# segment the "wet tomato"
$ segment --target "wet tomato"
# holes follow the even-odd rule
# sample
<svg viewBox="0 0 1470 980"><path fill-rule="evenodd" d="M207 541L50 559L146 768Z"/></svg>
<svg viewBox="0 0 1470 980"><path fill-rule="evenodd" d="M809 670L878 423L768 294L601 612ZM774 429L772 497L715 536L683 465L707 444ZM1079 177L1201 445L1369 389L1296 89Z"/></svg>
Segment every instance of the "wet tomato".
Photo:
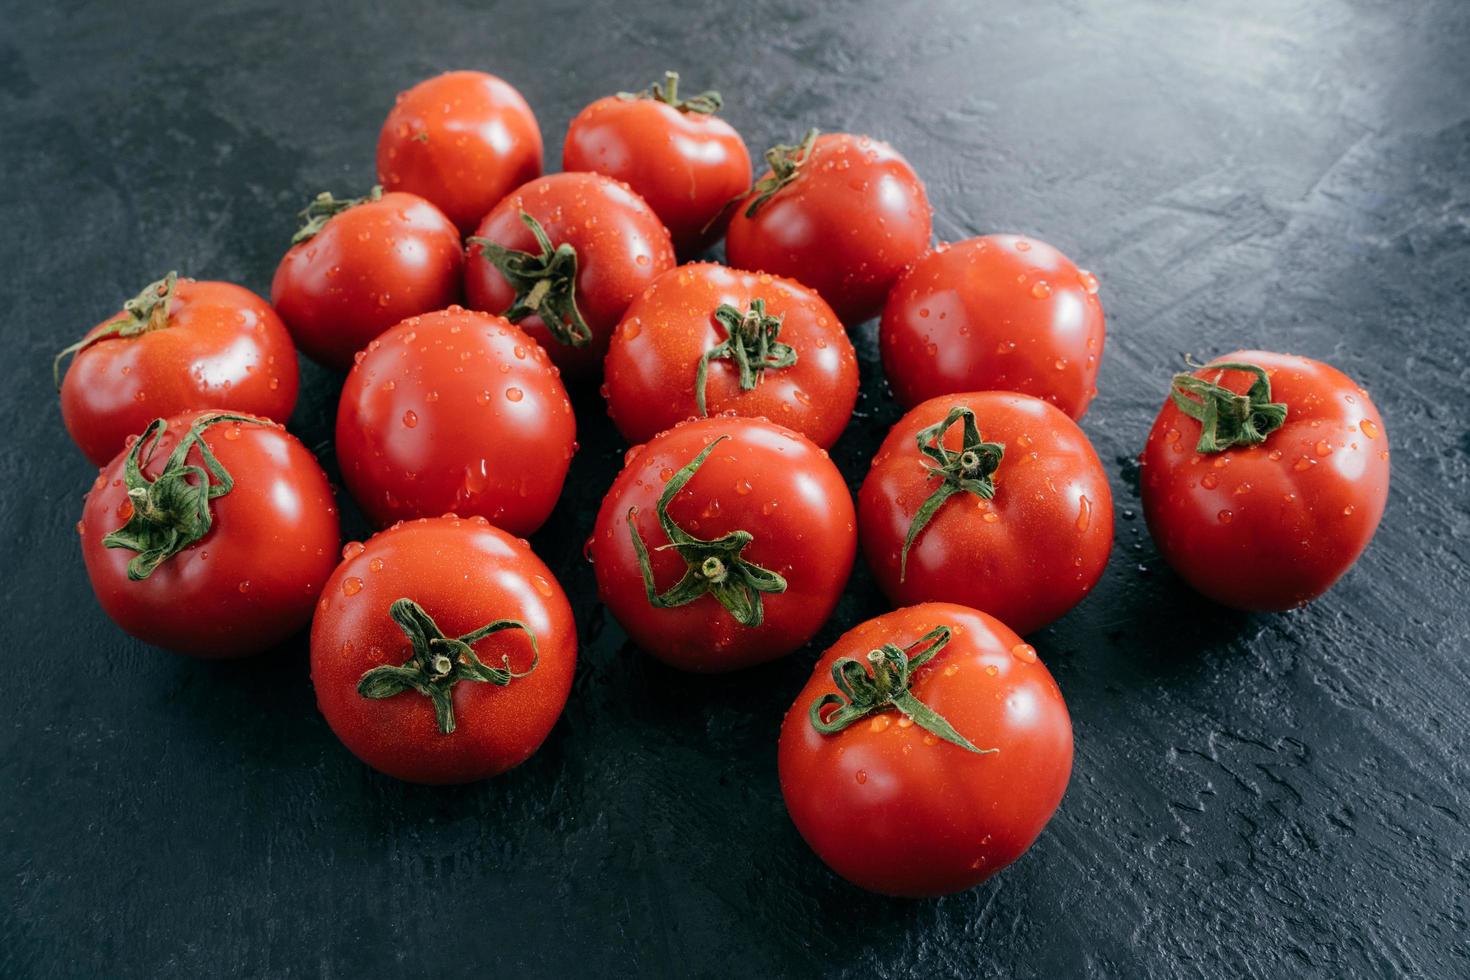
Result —
<svg viewBox="0 0 1470 980"><path fill-rule="evenodd" d="M343 386L336 424L336 449L345 484L371 520L381 526L398 520L453 512L484 516L513 534L531 534L545 521L557 501L575 448L575 422L567 394L543 350L523 332L500 317L454 308L407 319L369 344Z"/></svg>
<svg viewBox="0 0 1470 980"><path fill-rule="evenodd" d="M361 544L349 543L321 598L311 631L311 672L320 710L335 734L364 763L399 780L435 784L470 782L499 774L527 760L543 742L565 706L575 669L577 638L570 606L558 582L527 544L479 519L447 517L401 523Z"/></svg>
<svg viewBox="0 0 1470 980"><path fill-rule="evenodd" d="M125 439L141 432L154 419L192 409L227 408L284 422L293 410L299 390L296 352L286 328L271 306L252 292L230 283L182 279L172 272L125 304L123 311L93 328L82 340L57 356L56 369L67 355L76 354L60 384L62 418L69 433L81 452L96 466L109 462L124 446Z"/></svg>
<svg viewBox="0 0 1470 980"><path fill-rule="evenodd" d="M779 742L779 773L783 796L796 828L821 859L846 880L877 893L914 897L944 895L973 887L1015 861L1041 833L1063 797L1071 772L1073 745L1070 718L1058 687L1032 647L992 616L958 605L931 603L901 609L862 623L842 636L820 659L812 676L785 717Z"/></svg>
<svg viewBox="0 0 1470 980"><path fill-rule="evenodd" d="M858 389L857 358L841 322L818 294L791 280L734 270L708 262L669 270L633 302L615 332L606 362L605 390L611 416L626 439L637 445L686 418L727 413L776 420L827 449L837 440L851 416Z"/></svg>

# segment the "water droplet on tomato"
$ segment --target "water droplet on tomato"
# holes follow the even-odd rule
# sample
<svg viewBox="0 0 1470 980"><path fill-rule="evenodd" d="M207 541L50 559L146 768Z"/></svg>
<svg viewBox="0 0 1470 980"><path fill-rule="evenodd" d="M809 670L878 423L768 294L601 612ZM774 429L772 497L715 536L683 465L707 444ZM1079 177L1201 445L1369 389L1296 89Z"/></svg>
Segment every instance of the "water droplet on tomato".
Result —
<svg viewBox="0 0 1470 980"><path fill-rule="evenodd" d="M343 582L342 587L342 591L345 596L353 596L360 592L363 586L362 580L357 577L348 577Z"/></svg>
<svg viewBox="0 0 1470 980"><path fill-rule="evenodd" d="M1014 657L1025 663L1035 663L1037 660L1037 652L1032 645L1023 642L1013 646L1010 651Z"/></svg>
<svg viewBox="0 0 1470 980"><path fill-rule="evenodd" d="M383 558L375 557L368 562L369 571L374 573L381 572L384 566Z"/></svg>
<svg viewBox="0 0 1470 980"><path fill-rule="evenodd" d="M514 403L522 400L524 396L524 392L519 387L511 386L505 390L505 397L510 401Z"/></svg>
<svg viewBox="0 0 1470 980"><path fill-rule="evenodd" d="M360 555L365 551L365 546L360 542L354 541L350 541L343 546L341 553L343 560L349 560L355 558Z"/></svg>
<svg viewBox="0 0 1470 980"><path fill-rule="evenodd" d="M532 583L538 593L545 597L550 597L553 593L553 588L550 582L543 576L536 574L531 577Z"/></svg>
<svg viewBox="0 0 1470 980"><path fill-rule="evenodd" d="M1233 512L1227 509L1219 511L1217 515L1219 522L1223 524L1229 524L1233 519Z"/></svg>
<svg viewBox="0 0 1470 980"><path fill-rule="evenodd" d="M1032 286L1030 291L1032 296L1037 299L1047 299L1051 294L1052 290L1049 284L1044 280L1037 280Z"/></svg>
<svg viewBox="0 0 1470 980"><path fill-rule="evenodd" d="M402 422L405 427L410 428L414 428L418 423L418 415L412 410L407 410L402 417Z"/></svg>

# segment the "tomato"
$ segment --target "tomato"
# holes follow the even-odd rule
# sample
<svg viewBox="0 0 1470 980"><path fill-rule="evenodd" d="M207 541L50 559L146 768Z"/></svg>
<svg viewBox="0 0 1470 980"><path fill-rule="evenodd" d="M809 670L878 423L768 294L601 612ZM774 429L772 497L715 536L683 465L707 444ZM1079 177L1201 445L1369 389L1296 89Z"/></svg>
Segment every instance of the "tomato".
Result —
<svg viewBox="0 0 1470 980"><path fill-rule="evenodd" d="M342 743L364 763L397 779L428 784L464 783L497 775L527 760L543 742L565 706L575 669L577 638L570 605L558 582L526 543L480 519L445 517L398 524L363 543L349 543L321 598L311 631L311 674L321 712Z"/></svg>
<svg viewBox="0 0 1470 980"><path fill-rule="evenodd" d="M824 654L782 723L778 757L781 789L796 828L821 859L842 877L865 889L898 896L937 896L971 888L1015 861L1035 840L1062 800L1071 771L1073 744L1069 715L1057 684L1031 647L994 617L959 605L928 603L898 610L865 622L846 633Z"/></svg>
<svg viewBox="0 0 1470 980"><path fill-rule="evenodd" d="M775 659L804 645L828 619L849 576L856 548L854 515L847 487L824 451L796 432L766 421L724 416L683 422L628 453L627 463L603 501L588 547L601 597L637 646L671 666L698 672L726 671Z"/></svg>
<svg viewBox="0 0 1470 980"><path fill-rule="evenodd" d="M898 606L928 601L956 602L988 612L1025 635L1059 618L1086 596L1099 579L1107 563L1113 540L1112 500L1106 474L1087 437L1068 416L1044 401L1011 392L977 392L931 398L905 415L882 442L859 496L860 539L868 562L885 594Z"/></svg>
<svg viewBox="0 0 1470 980"><path fill-rule="evenodd" d="M600 371L612 331L635 296L676 263L668 232L645 202L626 186L599 174L561 173L536 180L503 200L484 218L470 244L465 286L468 303L473 308L506 316L546 347L554 362L571 378L587 378Z"/></svg>
<svg viewBox="0 0 1470 980"><path fill-rule="evenodd" d="M89 579L103 609L123 630L145 642L201 658L235 657L265 651L307 624L313 605L334 564L340 537L333 492L315 457L277 423L257 417L211 410L183 413L150 423L130 446L102 469L86 498L78 530Z"/></svg>
<svg viewBox="0 0 1470 980"><path fill-rule="evenodd" d="M79 449L94 465L104 465L124 448L125 439L142 431L153 419L191 409L228 408L284 422L291 415L298 393L298 364L289 334L273 308L253 293L231 283L182 279L172 272L126 303L122 311L87 332L85 338L56 357L56 370L67 354L76 354L60 384L61 412L66 428Z"/></svg>
<svg viewBox="0 0 1470 980"><path fill-rule="evenodd" d="M365 199L336 200L329 194L319 195L302 213L305 223L277 268L272 285L272 301L301 349L318 361L344 370L351 366L354 354L385 330L409 316L447 307L460 298L463 255L458 229L439 209L421 197L405 193L383 193L376 187Z"/></svg>
<svg viewBox="0 0 1470 980"><path fill-rule="evenodd" d="M1224 605L1250 610L1283 610L1305 604L1325 592L1352 566L1373 536L1385 506L1389 483L1389 447L1385 424L1365 391L1334 367L1302 357L1259 351L1238 351L1173 379L1170 396L1151 429L1141 460L1141 497L1148 525L1163 558L1196 590Z"/></svg>
<svg viewBox="0 0 1470 980"><path fill-rule="evenodd" d="M377 147L378 180L387 190L414 193L434 203L463 232L467 232L504 196L542 173L543 142L535 116L520 93L501 78L477 71L452 71L428 79L399 95L380 132Z"/></svg>
<svg viewBox="0 0 1470 980"><path fill-rule="evenodd" d="M546 520L558 499L575 448L575 422L567 393L543 350L523 332L500 317L454 308L407 319L369 344L343 386L336 424L336 451L346 485L369 518L380 526L399 520L454 511L466 516L482 515L514 534L529 535Z"/></svg>
<svg viewBox="0 0 1470 980"><path fill-rule="evenodd" d="M839 438L851 415L858 389L857 357L840 321L818 294L791 280L733 270L713 263L698 263L667 272L633 302L614 334L606 362L605 392L613 420L628 441L639 444L686 418L727 413L775 419L827 449Z"/></svg>
<svg viewBox="0 0 1470 980"><path fill-rule="evenodd" d="M818 291L849 327L876 314L900 273L930 245L931 209L922 183L904 158L885 142L841 133L817 136L813 129L799 146L778 145L765 153L770 168L735 209L728 231L726 248L730 265L791 277Z"/></svg>
<svg viewBox="0 0 1470 980"><path fill-rule="evenodd" d="M718 92L709 91L689 99L678 98L678 73L668 71L664 82L637 94L625 93L600 99L583 109L570 123L563 150L564 171L594 171L626 183L644 199L668 229L679 254L691 254L709 246L720 236L731 200L743 196L750 185L753 171L746 145L734 128L715 115L723 103Z"/></svg>
<svg viewBox="0 0 1470 980"><path fill-rule="evenodd" d="M887 299L880 326L880 346L886 375L899 402L907 407L942 394L979 390L1012 390L1046 399L1075 419L1081 419L1096 393L1096 377L1105 337L1104 312L1097 296L1098 280L1090 273L1079 269L1058 250L1038 240L1012 235L988 235L934 248L901 276Z"/></svg>

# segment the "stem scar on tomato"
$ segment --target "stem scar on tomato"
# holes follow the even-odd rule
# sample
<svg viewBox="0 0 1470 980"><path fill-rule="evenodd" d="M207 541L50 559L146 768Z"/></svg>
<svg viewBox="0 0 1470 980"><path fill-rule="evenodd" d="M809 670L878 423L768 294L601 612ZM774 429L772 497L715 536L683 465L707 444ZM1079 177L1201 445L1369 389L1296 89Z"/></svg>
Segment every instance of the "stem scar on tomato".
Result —
<svg viewBox="0 0 1470 980"><path fill-rule="evenodd" d="M557 341L576 348L585 347L592 340L592 330L583 318L576 301L576 283L578 264L576 249L568 242L553 246L542 225L524 209L519 211L520 218L536 239L540 250L539 255L515 250L483 237L471 236L467 243L480 246L482 256L496 268L517 293L516 299L502 315L515 324L533 314L538 315Z"/></svg>
<svg viewBox="0 0 1470 980"><path fill-rule="evenodd" d="M943 481L918 509L910 525L901 553L900 582L906 577L907 556L914 541L945 502L956 493L969 492L984 500L993 498L995 491L993 476L1004 456L1004 444L983 441L972 409L957 405L939 422L920 431L917 438L919 452L938 465L929 466L930 478L939 477ZM963 420L962 446L958 452L944 448L943 439L948 430L959 420Z"/></svg>
<svg viewBox="0 0 1470 980"><path fill-rule="evenodd" d="M697 364L695 386L696 403L700 416L708 416L706 397L708 366L714 359L731 359L738 366L740 388L745 391L754 390L766 370L777 370L794 366L797 362L797 353L794 348L778 340L784 317L767 315L764 298L755 298L745 313L730 304L720 304L713 317L726 331L726 339L704 353Z"/></svg>
<svg viewBox="0 0 1470 980"><path fill-rule="evenodd" d="M178 271L170 271L165 277L148 285L136 296L124 304L123 312L99 330L62 350L53 358L53 380L59 390L61 384L60 366L67 356L77 354L96 343L109 338L125 338L167 327L169 307L176 292Z"/></svg>
<svg viewBox="0 0 1470 980"><path fill-rule="evenodd" d="M756 565L741 557L741 552L754 538L750 532L740 528L713 540L698 539L680 527L668 513L669 504L700 468L717 445L729 437L722 434L669 479L658 500L657 513L662 527L670 542L657 550L675 549L688 566L679 582L662 594L657 593L647 549L636 526L637 507L629 508L627 522L640 567L648 602L656 608L673 608L689 604L707 593L711 595L744 627L759 627L763 621L762 593L777 594L786 592L787 582L780 574Z"/></svg>
<svg viewBox="0 0 1470 980"><path fill-rule="evenodd" d="M389 615L412 643L412 655L400 666L384 665L365 671L358 684L359 695L371 699L387 699L411 689L430 699L434 705L439 731L444 735L452 734L456 727L452 697L454 685L461 681L493 684L503 687L515 679L527 676L536 668L539 658L536 635L520 620L496 620L476 630L456 638L447 637L427 612L410 598L400 598L391 604ZM531 665L523 672L512 671L509 654L502 655L502 667L493 667L481 662L471 645L490 635L508 629L521 629L529 637L533 653Z"/></svg>
<svg viewBox="0 0 1470 980"><path fill-rule="evenodd" d="M298 213L303 222L302 226L296 231L291 239L291 245L299 244L312 238L336 215L364 203L381 200L383 192L381 185L374 185L366 195L359 198L337 199L329 192L321 192Z"/></svg>
<svg viewBox="0 0 1470 980"><path fill-rule="evenodd" d="M839 693L828 692L812 703L808 713L812 726L823 735L835 735L866 716L892 707L929 732L963 749L978 754L998 753L998 748L980 749L953 728L947 720L917 698L909 689L914 670L926 663L949 643L953 632L948 626L938 626L904 649L890 642L867 654L868 667L854 658L840 657L832 664L831 672Z"/></svg>
<svg viewBox="0 0 1470 980"><path fill-rule="evenodd" d="M636 93L622 92L618 93L618 98L630 101L641 99L651 99L668 105L683 113L691 112L702 115L712 115L722 107L723 101L719 91L708 90L684 101L678 98L677 91L680 75L677 71L668 70L662 83L654 82L649 88Z"/></svg>
<svg viewBox="0 0 1470 980"><path fill-rule="evenodd" d="M1253 363L1223 361L1195 367L1201 370L1223 371L1232 370L1251 373L1256 379L1245 394L1239 394L1219 384L1185 373L1176 374L1172 380L1170 397L1180 411L1201 423L1201 433L1195 450L1200 453L1217 453L1233 447L1258 445L1285 422L1288 411L1286 404L1271 401L1271 383L1265 369Z"/></svg>

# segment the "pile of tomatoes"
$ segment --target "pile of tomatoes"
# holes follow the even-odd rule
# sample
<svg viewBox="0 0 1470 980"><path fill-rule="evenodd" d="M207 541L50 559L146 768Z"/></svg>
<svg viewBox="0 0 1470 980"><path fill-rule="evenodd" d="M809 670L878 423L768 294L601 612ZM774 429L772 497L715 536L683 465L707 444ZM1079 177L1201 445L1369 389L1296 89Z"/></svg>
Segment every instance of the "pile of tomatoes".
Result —
<svg viewBox="0 0 1470 980"><path fill-rule="evenodd" d="M542 137L529 105L506 81L464 70L428 79L399 97L378 137L378 185L359 199L317 195L275 273L269 304L237 285L165 276L75 343L60 389L64 424L99 470L78 525L86 567L101 606L127 633L201 658L256 654L310 624L311 674L322 714L343 743L370 766L404 780L443 784L491 777L529 758L548 734L570 694L578 645L573 611L555 576L523 540L549 519L579 444L567 385L598 385L629 450L587 542L602 600L640 649L682 670L728 672L801 650L832 615L860 549L894 609L854 627L822 655L781 726L780 784L798 831L835 871L865 888L907 896L968 889L1018 858L1043 829L1066 791L1073 755L1070 719L1056 683L1025 636L1066 614L1099 582L1114 541L1109 479L1080 423L1092 400L1106 333L1097 279L1044 241L1001 233L933 246L926 188L896 149L868 136L812 131L767 151L759 175L714 92L684 95L673 72L646 91L599 98L570 121L561 173L543 176ZM1389 472L1386 428L1366 393L1336 369L1302 357L1244 350L1176 374L1142 453L1141 490L1147 522L1165 560L1206 597L1247 610L1289 610L1325 592L1365 549L1384 508ZM344 370L334 447L347 490L381 533L342 547L333 489L314 456L283 427L297 399L297 352ZM850 328L877 314L884 374L906 412L880 447L855 502L826 452L849 424L859 384ZM728 265L687 260L724 238Z"/></svg>

